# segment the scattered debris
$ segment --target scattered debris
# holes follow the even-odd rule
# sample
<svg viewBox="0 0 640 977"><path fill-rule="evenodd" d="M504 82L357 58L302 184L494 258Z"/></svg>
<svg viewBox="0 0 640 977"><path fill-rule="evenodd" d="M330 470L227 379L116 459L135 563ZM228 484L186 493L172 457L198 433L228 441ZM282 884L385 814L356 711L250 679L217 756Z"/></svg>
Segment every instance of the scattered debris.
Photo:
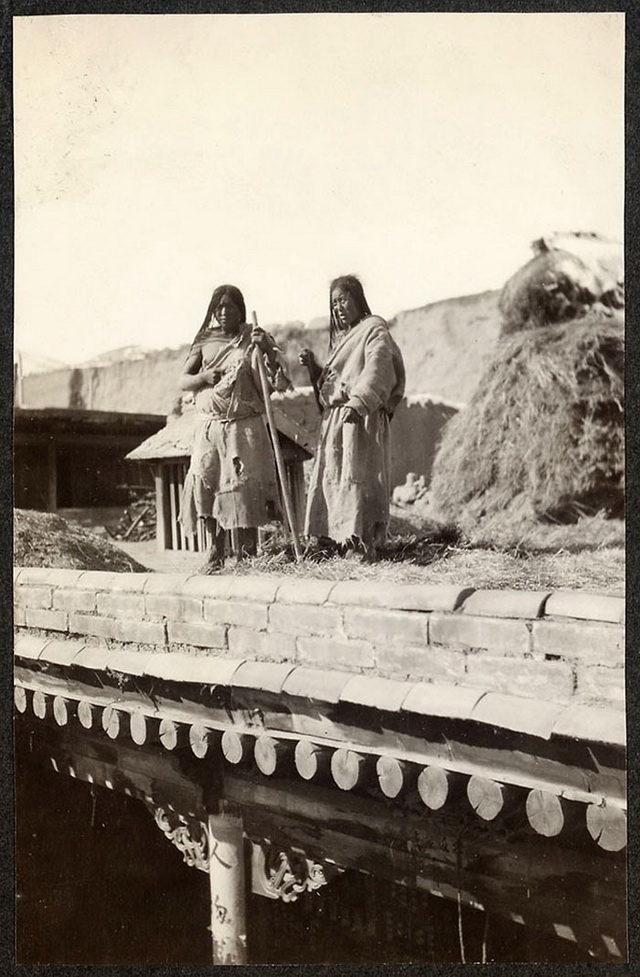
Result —
<svg viewBox="0 0 640 977"><path fill-rule="evenodd" d="M140 498L127 507L121 520L114 526L104 526L111 538L118 540L143 541L154 539L156 534L156 506L154 490L147 490Z"/></svg>

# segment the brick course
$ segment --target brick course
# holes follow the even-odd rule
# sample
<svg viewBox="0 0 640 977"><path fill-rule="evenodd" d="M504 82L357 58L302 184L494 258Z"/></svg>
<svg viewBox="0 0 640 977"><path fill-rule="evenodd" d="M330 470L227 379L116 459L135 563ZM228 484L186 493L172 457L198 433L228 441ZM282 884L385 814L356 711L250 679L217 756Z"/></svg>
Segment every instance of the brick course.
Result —
<svg viewBox="0 0 640 977"><path fill-rule="evenodd" d="M468 656L467 663L466 684L489 690L504 692L517 696L532 697L560 702L568 702L573 695L575 678L572 666L566 662L549 662L484 655Z"/></svg>
<svg viewBox="0 0 640 977"><path fill-rule="evenodd" d="M414 644L427 643L428 615L420 612L389 610L377 610L366 608L346 607L344 611L344 621L345 633L351 637L367 639L377 643L388 641L395 643L408 642Z"/></svg>
<svg viewBox="0 0 640 977"><path fill-rule="evenodd" d="M169 621L167 627L168 640L172 643L180 643L203 647L226 648L226 628L206 623L191 623L176 621ZM153 625L160 627L162 625Z"/></svg>
<svg viewBox="0 0 640 977"><path fill-rule="evenodd" d="M258 630L266 629L268 621L268 605L264 604L244 601L229 601L215 600L204 598L204 620L217 623L241 626Z"/></svg>
<svg viewBox="0 0 640 977"><path fill-rule="evenodd" d="M596 622L556 621L545 620L533 623L532 634L532 646L534 654L538 656L551 656L591 663L615 666L623 663L624 655L624 631L620 626Z"/></svg>
<svg viewBox="0 0 640 977"><path fill-rule="evenodd" d="M366 641L328 637L297 637L297 661L306 664L320 667L354 669L372 668L375 663L375 654L373 645Z"/></svg>
<svg viewBox="0 0 640 977"><path fill-rule="evenodd" d="M257 658L277 661L294 660L296 652L295 635L289 634L266 632L257 632L249 628L230 626L227 635L228 645L230 654L242 658Z"/></svg>
<svg viewBox="0 0 640 977"><path fill-rule="evenodd" d="M495 654L522 657L530 652L530 632L526 621L497 618L464 616L459 614L449 615L435 613L430 616L429 631L429 643L456 647L486 649Z"/></svg>
<svg viewBox="0 0 640 977"><path fill-rule="evenodd" d="M331 634L342 630L342 611L335 607L301 604L293 606L274 604L269 607L269 629L297 635L302 634Z"/></svg>
<svg viewBox="0 0 640 977"><path fill-rule="evenodd" d="M160 621L164 619L172 619L195 623L203 621L203 602L201 598L154 594L145 593L144 600L145 615L149 620Z"/></svg>

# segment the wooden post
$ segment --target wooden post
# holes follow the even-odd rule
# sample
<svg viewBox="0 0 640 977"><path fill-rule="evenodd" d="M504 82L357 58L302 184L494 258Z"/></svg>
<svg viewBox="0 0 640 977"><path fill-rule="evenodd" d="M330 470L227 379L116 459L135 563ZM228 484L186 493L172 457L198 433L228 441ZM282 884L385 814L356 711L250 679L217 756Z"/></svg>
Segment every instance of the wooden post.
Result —
<svg viewBox="0 0 640 977"><path fill-rule="evenodd" d="M229 811L215 815L208 815L209 878L210 882L211 906L212 959L213 965L244 965L247 961L244 846L242 817Z"/></svg>
<svg viewBox="0 0 640 977"><path fill-rule="evenodd" d="M166 513L167 499L162 465L158 465L153 468L154 474L156 502L156 536L157 548L162 551L167 549Z"/></svg>

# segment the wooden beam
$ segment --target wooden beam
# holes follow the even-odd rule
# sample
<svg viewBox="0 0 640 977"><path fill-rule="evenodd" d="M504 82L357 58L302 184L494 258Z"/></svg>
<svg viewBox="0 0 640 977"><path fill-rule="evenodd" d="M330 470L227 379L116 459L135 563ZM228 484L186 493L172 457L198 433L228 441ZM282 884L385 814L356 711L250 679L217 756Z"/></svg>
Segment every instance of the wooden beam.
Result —
<svg viewBox="0 0 640 977"><path fill-rule="evenodd" d="M294 747L291 741L278 740L270 736L262 735L257 738L254 745L254 757L258 768L263 775L271 776L278 770L279 775L286 772Z"/></svg>
<svg viewBox="0 0 640 977"><path fill-rule="evenodd" d="M303 739L296 743L294 755L295 766L298 773L304 780L311 780L327 773L330 769L331 751L309 740Z"/></svg>
<svg viewBox="0 0 640 977"><path fill-rule="evenodd" d="M214 731L199 723L194 723L189 730L189 742L191 750L197 758L202 759L207 755L210 747L214 741L214 737L220 734L214 734Z"/></svg>
<svg viewBox="0 0 640 977"><path fill-rule="evenodd" d="M362 783L364 779L366 757L352 750L342 748L335 751L331 758L331 773L336 784L341 790L350 791Z"/></svg>
<svg viewBox="0 0 640 977"><path fill-rule="evenodd" d="M620 851L625 847L627 841L626 814L618 805L596 804L586 805L586 818L587 828L591 836L602 849L613 852Z"/></svg>
<svg viewBox="0 0 640 977"><path fill-rule="evenodd" d="M467 785L467 796L472 807L478 816L487 821L492 821L502 812L505 806L511 807L518 795L518 790L488 778L472 775Z"/></svg>
<svg viewBox="0 0 640 977"><path fill-rule="evenodd" d="M537 833L547 837L553 837L560 834L565 823L565 811L561 798L556 795L544 790L534 789L527 794L526 805L526 811L528 822Z"/></svg>
<svg viewBox="0 0 640 977"><path fill-rule="evenodd" d="M387 797L392 799L397 797L403 789L408 768L406 764L392 756L379 756L376 766L378 781L381 790Z"/></svg>

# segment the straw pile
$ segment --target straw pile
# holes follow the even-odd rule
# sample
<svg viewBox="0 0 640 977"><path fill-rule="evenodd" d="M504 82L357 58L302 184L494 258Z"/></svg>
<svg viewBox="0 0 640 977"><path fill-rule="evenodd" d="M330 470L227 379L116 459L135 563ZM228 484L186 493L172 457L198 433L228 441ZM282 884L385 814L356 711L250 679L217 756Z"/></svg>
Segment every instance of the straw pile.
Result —
<svg viewBox="0 0 640 977"><path fill-rule="evenodd" d="M624 442L623 387L624 335L622 312L597 304L576 319L532 328L502 338L494 359L467 407L449 421L434 466L430 498L444 517L467 529L488 518L501 519L504 525L539 521L575 522L582 516L602 511L611 516L623 515Z"/></svg>
<svg viewBox="0 0 640 977"><path fill-rule="evenodd" d="M14 565L21 567L43 567L126 572L146 572L146 568L101 537L69 523L61 517L51 513L16 509L14 513Z"/></svg>

